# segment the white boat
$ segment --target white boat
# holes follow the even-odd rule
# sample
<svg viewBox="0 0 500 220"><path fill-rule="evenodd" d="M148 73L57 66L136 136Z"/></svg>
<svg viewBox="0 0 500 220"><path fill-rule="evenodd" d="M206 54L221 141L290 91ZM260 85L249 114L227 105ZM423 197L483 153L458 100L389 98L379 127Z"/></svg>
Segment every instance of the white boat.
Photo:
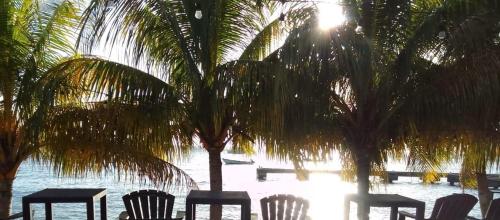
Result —
<svg viewBox="0 0 500 220"><path fill-rule="evenodd" d="M256 163L252 160L236 160L232 159L222 158L222 159L226 165L238 165L249 164L253 164Z"/></svg>

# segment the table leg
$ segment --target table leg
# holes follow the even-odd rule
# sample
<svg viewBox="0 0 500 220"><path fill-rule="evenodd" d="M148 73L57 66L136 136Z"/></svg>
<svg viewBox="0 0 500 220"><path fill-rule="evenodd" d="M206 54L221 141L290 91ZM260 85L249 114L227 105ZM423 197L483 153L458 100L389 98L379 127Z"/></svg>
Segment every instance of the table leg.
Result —
<svg viewBox="0 0 500 220"><path fill-rule="evenodd" d="M244 201L246 202L242 203L241 208L241 219L244 220L250 220L251 216L251 208L250 201Z"/></svg>
<svg viewBox="0 0 500 220"><path fill-rule="evenodd" d="M107 220L107 209L106 196L102 196L104 197L101 197L100 202L100 212L101 220Z"/></svg>
<svg viewBox="0 0 500 220"><path fill-rule="evenodd" d="M186 201L186 220L191 220L193 219L192 212L192 204L188 201Z"/></svg>
<svg viewBox="0 0 500 220"><path fill-rule="evenodd" d="M421 207L417 207L416 210L416 220L424 220L424 213L425 211L424 206L419 206Z"/></svg>
<svg viewBox="0 0 500 220"><path fill-rule="evenodd" d="M350 200L346 199L344 199L344 220L349 220L350 210Z"/></svg>
<svg viewBox="0 0 500 220"><path fill-rule="evenodd" d="M87 210L87 220L94 220L95 215L94 210L94 206L93 201L88 201L86 202Z"/></svg>
<svg viewBox="0 0 500 220"><path fill-rule="evenodd" d="M52 215L52 204L50 203L45 203L45 212L46 220L52 220L53 216Z"/></svg>
<svg viewBox="0 0 500 220"><path fill-rule="evenodd" d="M195 220L196 218L196 204L192 204L192 220Z"/></svg>
<svg viewBox="0 0 500 220"><path fill-rule="evenodd" d="M31 210L30 203L25 201L23 201L22 204L23 220L31 220Z"/></svg>
<svg viewBox="0 0 500 220"><path fill-rule="evenodd" d="M397 220L398 208L399 207L391 207L390 220Z"/></svg>

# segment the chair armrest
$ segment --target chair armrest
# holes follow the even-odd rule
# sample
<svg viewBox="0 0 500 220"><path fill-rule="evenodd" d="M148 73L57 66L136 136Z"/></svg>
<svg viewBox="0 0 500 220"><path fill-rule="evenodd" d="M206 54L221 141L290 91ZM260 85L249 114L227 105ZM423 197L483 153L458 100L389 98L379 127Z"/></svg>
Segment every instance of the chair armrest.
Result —
<svg viewBox="0 0 500 220"><path fill-rule="evenodd" d="M121 220L125 220L129 219L129 215L128 215L127 211L123 211L119 214L118 219Z"/></svg>
<svg viewBox="0 0 500 220"><path fill-rule="evenodd" d="M23 216L23 212L19 212L19 213L14 214L8 217L7 219L11 220L9 219L16 219L24 217Z"/></svg>
<svg viewBox="0 0 500 220"><path fill-rule="evenodd" d="M416 214L414 214L404 211L399 211L399 215L402 216L403 216L411 218L416 219Z"/></svg>
<svg viewBox="0 0 500 220"><path fill-rule="evenodd" d="M468 216L467 215L466 220L482 220L484 219L479 219L474 217Z"/></svg>

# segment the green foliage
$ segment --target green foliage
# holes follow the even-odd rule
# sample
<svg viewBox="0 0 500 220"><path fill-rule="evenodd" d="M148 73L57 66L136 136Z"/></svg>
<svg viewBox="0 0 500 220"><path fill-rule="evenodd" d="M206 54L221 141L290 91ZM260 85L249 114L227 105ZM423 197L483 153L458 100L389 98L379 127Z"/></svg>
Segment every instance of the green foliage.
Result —
<svg viewBox="0 0 500 220"><path fill-rule="evenodd" d="M0 8L0 55L0 107L0 172L3 178L12 178L20 163L35 151L38 146L37 138L41 133L47 111L53 100L44 92L42 79L48 69L56 64L65 56L74 52L73 47L70 42L71 35L66 34L76 31L72 28L78 24L78 12L75 6L68 1L62 1L58 3L43 4L38 1L27 0L23 1L2 0Z"/></svg>
<svg viewBox="0 0 500 220"><path fill-rule="evenodd" d="M159 147L170 147L174 144L161 142L157 140L164 135L148 130L148 124L157 117L172 117L170 112L159 109L149 109L153 115L146 120L138 111L136 106L128 111L118 111L111 114L112 110L125 108L123 106L84 102L83 97L99 97L87 90L98 85L92 85L79 78L78 70L72 75L63 75L67 67L66 62L79 62L75 60L68 61L76 52L74 45L77 36L81 13L78 9L82 6L69 1L1 0L0 5L0 79L0 180L13 179L20 164L30 158L43 163L51 164L59 174L83 176L91 173L112 172L138 174L140 179L149 179L157 185L170 186L176 183L180 186L195 186L194 181L182 171L167 161L179 156L180 149L166 153L159 153ZM134 79L122 78L115 79L127 83L126 87L137 92L137 96L123 97L129 104L142 95L139 91L142 84ZM143 143L153 143L145 147L139 142L117 141L116 135L126 136L141 136ZM161 83L152 89L141 92L166 97ZM118 64L111 66L101 66L96 59L93 68L106 70L122 68ZM137 130L118 130L120 125L130 123L138 124ZM122 121L117 117L127 117ZM161 102L172 101L157 99ZM6 210L0 210L2 216ZM162 131L168 128L160 127ZM116 82L109 86L116 86Z"/></svg>
<svg viewBox="0 0 500 220"><path fill-rule="evenodd" d="M235 148L248 149L259 136L269 136L269 134L262 135L263 126L275 126L281 122L275 120L274 116L280 113L280 109L271 109L275 100L274 73L280 67L261 60L274 50L290 29L300 24L303 19L310 17L314 11L312 7L299 4L288 4L283 10L276 1L263 1L257 5L252 1L182 1L178 0L164 1L155 0L147 1L128 0L119 2L103 0L93 0L84 14L84 27L80 36L80 46L89 52L101 42L112 46L123 45L130 54L129 60L132 67L121 66L115 69L115 64L89 57L76 58L68 62L61 68L78 69L82 81L87 82L86 88L104 97L107 101L123 103L133 100L136 105L153 105L177 113L176 117L157 122L171 124L173 129L165 134L164 138L182 136L182 140L191 140L195 135L207 150L215 150L222 151L227 143L232 143ZM285 21L279 21L275 15L282 10L287 14ZM139 70L144 63L150 66L152 71L147 73ZM197 9L201 10L203 16L198 20L194 15ZM192 142L175 142L184 148ZM127 82L141 84L130 87Z"/></svg>
<svg viewBox="0 0 500 220"><path fill-rule="evenodd" d="M287 68L278 78L282 100L282 127L278 128L278 143L271 152L286 155L291 145L315 153L334 149L338 150L343 159L356 162L367 155L375 170L383 167L389 157L408 158L409 165L421 170L437 170L443 161L455 158L450 152L456 152L458 156L467 156L472 147L488 156L483 158L490 162L498 162L499 116L500 90L498 52L500 2L492 0L478 1L457 0L443 1L344 1L349 18L347 24L321 32L314 17L298 28L293 30L282 48L266 59L272 62L279 63Z"/></svg>

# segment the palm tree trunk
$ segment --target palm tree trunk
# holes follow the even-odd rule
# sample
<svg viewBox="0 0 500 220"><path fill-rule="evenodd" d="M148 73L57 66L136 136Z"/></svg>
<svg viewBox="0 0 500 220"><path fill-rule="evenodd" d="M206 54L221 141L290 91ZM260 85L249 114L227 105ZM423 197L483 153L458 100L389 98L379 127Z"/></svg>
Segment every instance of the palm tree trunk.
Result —
<svg viewBox="0 0 500 220"><path fill-rule="evenodd" d="M481 212L484 219L490 203L493 198L493 193L489 190L487 176L484 171L480 173L476 173L476 177L478 185L478 195L480 206Z"/></svg>
<svg viewBox="0 0 500 220"><path fill-rule="evenodd" d="M14 179L4 178L0 178L0 219L6 219L9 217L11 205L12 193L12 187Z"/></svg>
<svg viewBox="0 0 500 220"><path fill-rule="evenodd" d="M369 183L370 165L370 161L368 155L365 151L362 151L357 154L356 162L357 164L357 177L358 195L362 196L367 197L369 193ZM365 200L362 199L358 204L357 215L359 220L369 220L369 209L368 205Z"/></svg>
<svg viewBox="0 0 500 220"><path fill-rule="evenodd" d="M209 150L209 162L210 184L210 190L219 192L222 191L222 171L221 152L215 149L219 148L206 148L212 150ZM211 205L210 208L210 220L220 220L222 217L222 206L220 205Z"/></svg>

